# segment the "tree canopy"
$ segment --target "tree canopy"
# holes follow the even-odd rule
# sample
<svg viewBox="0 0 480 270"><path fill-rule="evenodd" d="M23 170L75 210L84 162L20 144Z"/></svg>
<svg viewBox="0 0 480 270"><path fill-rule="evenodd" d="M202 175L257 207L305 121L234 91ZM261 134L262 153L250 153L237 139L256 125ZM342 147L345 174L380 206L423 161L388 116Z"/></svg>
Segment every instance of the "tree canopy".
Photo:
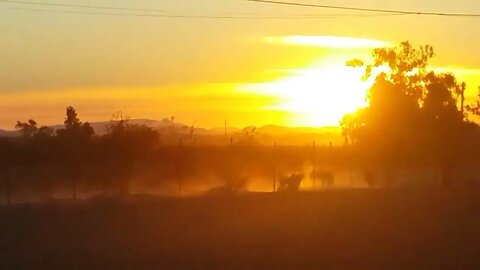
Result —
<svg viewBox="0 0 480 270"><path fill-rule="evenodd" d="M361 148L363 153L370 152L379 161L387 162L393 158L398 159L402 157L407 160L413 156L420 157L419 152L423 151L428 153L430 157L439 157L444 162L452 157L455 147L460 147L459 141L473 131L471 123L465 120L464 101L465 83L459 83L453 74L436 72L430 65L430 61L435 54L433 49L430 45L415 47L408 42L403 42L397 46L377 49L373 50L371 62L366 63L362 60L354 59L346 64L355 67L363 67L365 71L365 79L374 78L373 86L368 91L368 106L359 110L353 114L346 115L341 123L346 140Z"/></svg>

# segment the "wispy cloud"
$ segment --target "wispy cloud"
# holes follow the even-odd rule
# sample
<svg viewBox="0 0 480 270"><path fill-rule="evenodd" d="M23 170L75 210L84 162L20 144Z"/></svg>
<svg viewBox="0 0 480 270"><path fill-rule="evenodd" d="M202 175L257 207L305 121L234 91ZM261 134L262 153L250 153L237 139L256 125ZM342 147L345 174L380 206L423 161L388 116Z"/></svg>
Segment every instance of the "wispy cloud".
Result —
<svg viewBox="0 0 480 270"><path fill-rule="evenodd" d="M480 69L476 68L460 67L433 67L432 70L436 72L443 73L454 73L455 75L470 76L480 76Z"/></svg>
<svg viewBox="0 0 480 270"><path fill-rule="evenodd" d="M265 37L265 41L271 43L278 43L295 45L306 46L322 47L329 48L375 48L389 46L394 44L389 42L379 40L363 38L344 37L336 36L313 36L295 35L297 36L269 37Z"/></svg>

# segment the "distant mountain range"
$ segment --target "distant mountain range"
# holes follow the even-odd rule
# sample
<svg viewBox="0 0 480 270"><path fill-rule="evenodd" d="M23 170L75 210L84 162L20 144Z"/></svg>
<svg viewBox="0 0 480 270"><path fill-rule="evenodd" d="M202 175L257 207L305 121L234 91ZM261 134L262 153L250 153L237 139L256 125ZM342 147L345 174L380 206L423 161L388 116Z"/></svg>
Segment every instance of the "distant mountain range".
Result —
<svg viewBox="0 0 480 270"><path fill-rule="evenodd" d="M341 136L341 129L338 127L324 127L320 128L308 127L289 127L274 125L261 126L261 127L229 128L227 130L228 136L242 135L246 129L251 130L255 129L255 133L264 138L278 137L296 140L300 137L305 139L307 135L312 138L316 137L329 138L328 140L333 140L338 141ZM193 127L185 124L172 121L169 119L160 120L142 119L130 119L127 123L138 125L145 125L154 129L164 134L166 133L171 134L194 134L198 136L219 136L225 134L225 128L209 128ZM101 121L99 122L91 122L90 124L94 129L96 135L103 135L108 131L108 127L113 121ZM19 130L0 130L0 137L13 137L20 136ZM59 124L57 125L49 126L55 130L63 128L63 125Z"/></svg>

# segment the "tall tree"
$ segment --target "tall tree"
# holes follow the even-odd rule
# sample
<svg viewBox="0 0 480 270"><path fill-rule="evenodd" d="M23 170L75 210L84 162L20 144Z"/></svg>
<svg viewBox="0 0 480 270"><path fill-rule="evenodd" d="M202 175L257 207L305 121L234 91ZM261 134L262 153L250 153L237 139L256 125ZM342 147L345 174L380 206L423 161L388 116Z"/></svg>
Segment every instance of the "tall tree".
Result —
<svg viewBox="0 0 480 270"><path fill-rule="evenodd" d="M66 117L64 122L66 131L67 130L70 130L75 129L80 127L81 123L78 117L77 118L77 113L75 109L71 106L70 106L66 108Z"/></svg>
<svg viewBox="0 0 480 270"><path fill-rule="evenodd" d="M90 148L92 147L92 138L95 134L94 130L88 122L82 123L78 117L76 110L72 106L66 107L66 114L64 124L64 128L56 131L60 142L60 156L66 176L71 179L72 191L72 198L76 200L78 193L78 182L82 179L86 177L88 157Z"/></svg>
<svg viewBox="0 0 480 270"><path fill-rule="evenodd" d="M374 49L373 54L373 61L367 64L360 60L351 60L346 64L355 67L363 66L365 70L365 79L371 78L375 80L367 96L369 105L356 113L345 117L341 124L345 135L350 138L355 136L355 141L360 147L362 154L369 157L364 159L385 167L392 166L402 158L406 162L411 162L416 159L421 160L419 153L426 148L430 158L434 157L438 159L439 164L451 164L457 148L460 147L459 139L466 130L463 115L464 93L466 85L458 82L452 74L436 73L429 67L429 62L435 54L431 46L424 46L414 47L408 42L404 42L394 47Z"/></svg>

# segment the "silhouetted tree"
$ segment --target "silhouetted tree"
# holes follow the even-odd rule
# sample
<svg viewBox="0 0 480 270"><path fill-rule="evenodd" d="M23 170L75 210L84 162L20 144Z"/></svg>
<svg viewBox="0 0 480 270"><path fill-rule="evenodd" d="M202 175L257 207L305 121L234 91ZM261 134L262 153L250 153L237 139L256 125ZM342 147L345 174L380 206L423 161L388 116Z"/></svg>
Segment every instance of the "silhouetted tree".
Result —
<svg viewBox="0 0 480 270"><path fill-rule="evenodd" d="M47 126L42 126L42 127L38 129L37 133L34 135L36 136L44 138L51 137L53 134L53 129Z"/></svg>
<svg viewBox="0 0 480 270"><path fill-rule="evenodd" d="M480 116L480 88L479 86L477 94L477 98L474 103L466 106L466 110L470 113L477 117Z"/></svg>
<svg viewBox="0 0 480 270"><path fill-rule="evenodd" d="M64 122L65 128L57 130L57 134L59 137L68 138L72 143L76 143L80 141L87 141L91 139L95 134L94 130L88 122L82 123L77 116L77 112L73 107L69 106L66 110L66 117Z"/></svg>
<svg viewBox="0 0 480 270"><path fill-rule="evenodd" d="M362 160L367 167L378 166L388 170L402 159L407 162L411 162L413 157L418 157L419 149L428 149L428 157L436 159L438 164L443 168L451 167L460 146L461 139L469 129L464 121L464 114L463 110L464 102L465 83L458 83L455 77L451 74L436 73L430 70L428 65L429 61L434 55L433 47L427 45L416 48L406 41L395 47L375 49L373 53L373 63L366 64L360 60L353 60L346 63L351 66L365 66L365 79L375 78L375 82L368 93L369 105L356 113L345 117L341 123L344 135L350 142L354 142L359 146L358 150L363 156Z"/></svg>
<svg viewBox="0 0 480 270"><path fill-rule="evenodd" d="M111 123L108 129L108 133L102 137L102 142L107 153L106 157L113 181L112 186L118 194L124 195L129 193L129 185L137 164L142 158L148 156L158 142L158 133L149 127L142 125L134 125L130 124L125 120L119 120Z"/></svg>
<svg viewBox="0 0 480 270"><path fill-rule="evenodd" d="M32 137L37 131L37 122L31 119L26 122L23 122L17 121L17 123L15 126L15 128L19 130L22 136L28 138L28 137Z"/></svg>
<svg viewBox="0 0 480 270"><path fill-rule="evenodd" d="M66 114L64 124L64 128L57 130L57 134L59 142L59 153L60 163L63 164L63 169L65 173L66 177L70 178L72 189L72 198L76 200L78 193L77 189L79 180L86 177L88 168L88 158L92 145L92 139L95 133L93 129L88 122L82 123L78 117L76 110L70 106L66 108Z"/></svg>

